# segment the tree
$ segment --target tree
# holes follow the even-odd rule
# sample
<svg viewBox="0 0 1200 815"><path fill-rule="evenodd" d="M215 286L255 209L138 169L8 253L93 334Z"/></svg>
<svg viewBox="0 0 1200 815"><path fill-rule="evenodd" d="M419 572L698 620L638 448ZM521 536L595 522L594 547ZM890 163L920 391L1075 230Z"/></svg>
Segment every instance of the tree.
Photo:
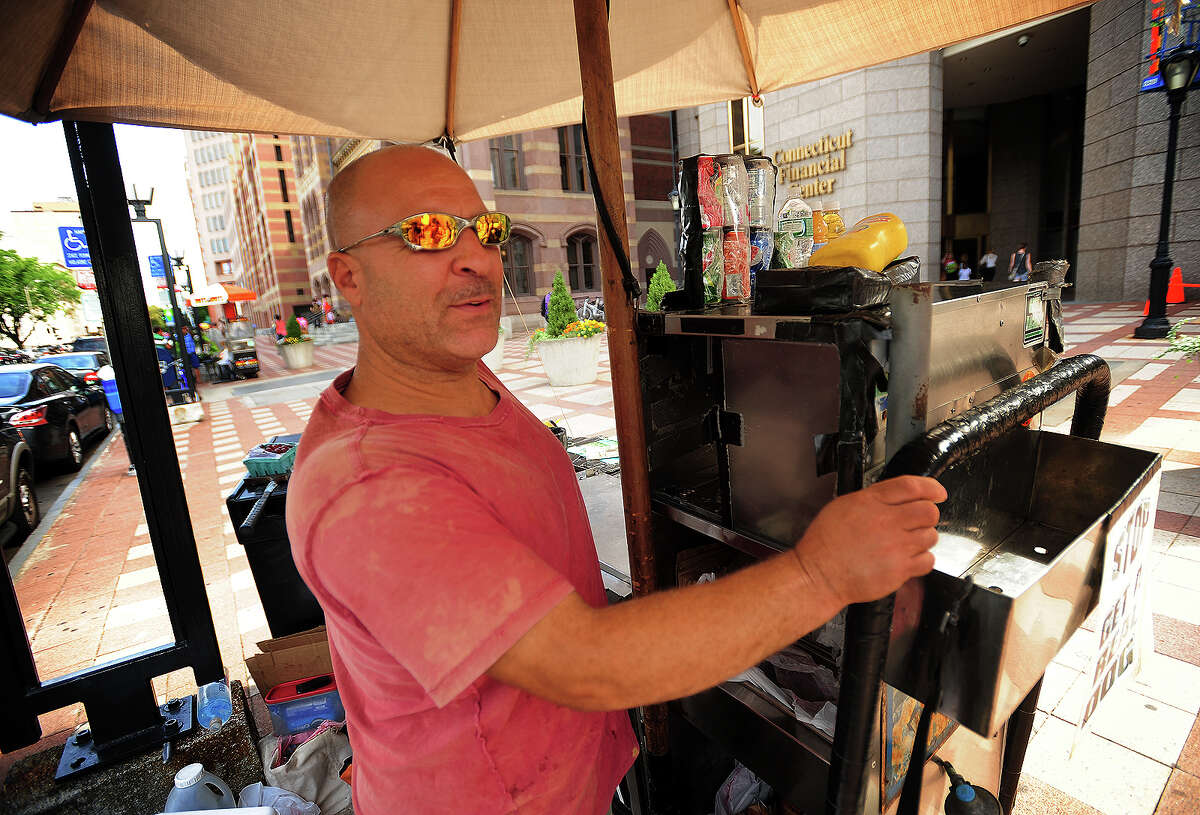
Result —
<svg viewBox="0 0 1200 815"><path fill-rule="evenodd" d="M664 262L660 261L649 282L646 306L647 311L657 311L661 309L662 300L665 294L676 290L676 285Z"/></svg>
<svg viewBox="0 0 1200 815"><path fill-rule="evenodd" d="M80 291L72 274L54 264L43 263L35 258L26 258L11 250L0 248L0 333L22 348L38 322L43 322L59 311L69 311L81 298Z"/></svg>
<svg viewBox="0 0 1200 815"><path fill-rule="evenodd" d="M148 309L152 330L156 332L166 330L166 324L164 311L161 307L151 305Z"/></svg>
<svg viewBox="0 0 1200 815"><path fill-rule="evenodd" d="M547 334L551 337L559 337L570 323L577 321L578 317L573 299L567 291L565 282L561 270L557 270L554 277L548 310L547 325Z"/></svg>

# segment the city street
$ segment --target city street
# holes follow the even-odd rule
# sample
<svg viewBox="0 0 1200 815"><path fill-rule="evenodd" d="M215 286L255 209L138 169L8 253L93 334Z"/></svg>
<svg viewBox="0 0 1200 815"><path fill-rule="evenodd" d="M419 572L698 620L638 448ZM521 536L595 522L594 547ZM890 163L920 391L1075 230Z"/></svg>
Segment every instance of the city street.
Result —
<svg viewBox="0 0 1200 815"><path fill-rule="evenodd" d="M1140 304L1067 305L1069 353L1095 352L1109 360L1115 376L1104 439L1160 451L1166 458L1155 535L1152 598L1156 652L1133 687L1113 693L1071 754L1079 712L1090 687L1089 660L1096 646L1095 620L1089 621L1050 667L1045 682L1016 811L1025 815L1054 812L1129 815L1181 813L1200 787L1200 455L1200 369L1193 363L1158 357L1166 343L1131 339L1132 328L1140 321ZM102 451L84 480L32 551L21 550L15 582L41 676L46 679L130 654L169 640L170 632L135 480L126 475L125 449L115 442ZM244 660L269 633L245 554L230 525L223 501L245 471L240 461L246 448L273 435L302 431L321 389L354 361L353 343L316 348L317 368L290 375L263 342L263 372L259 379L204 387L206 420L173 429L223 659L232 678L248 681ZM525 361L523 337L510 337L499 376L538 417L565 422L572 437L614 432L607 354L602 354L600 382L572 388L550 388L536 357ZM83 719L81 706L43 715L44 745L59 739ZM163 699L195 690L188 670L159 679L155 685ZM1047 423L1064 432L1070 416L1061 406L1047 414ZM1200 307L1173 307L1173 313L1200 316Z"/></svg>

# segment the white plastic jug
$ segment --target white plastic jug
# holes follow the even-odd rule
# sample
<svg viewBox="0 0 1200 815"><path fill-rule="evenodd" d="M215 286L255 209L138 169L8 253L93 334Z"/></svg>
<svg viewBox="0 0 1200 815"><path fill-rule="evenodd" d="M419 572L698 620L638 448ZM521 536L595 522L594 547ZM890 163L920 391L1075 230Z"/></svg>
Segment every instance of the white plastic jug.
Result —
<svg viewBox="0 0 1200 815"><path fill-rule="evenodd" d="M177 771L174 781L174 786L169 795L164 809L164 813L180 813L196 811L230 809L236 807L236 801L230 789L221 779L209 772L205 771L201 763L192 763Z"/></svg>

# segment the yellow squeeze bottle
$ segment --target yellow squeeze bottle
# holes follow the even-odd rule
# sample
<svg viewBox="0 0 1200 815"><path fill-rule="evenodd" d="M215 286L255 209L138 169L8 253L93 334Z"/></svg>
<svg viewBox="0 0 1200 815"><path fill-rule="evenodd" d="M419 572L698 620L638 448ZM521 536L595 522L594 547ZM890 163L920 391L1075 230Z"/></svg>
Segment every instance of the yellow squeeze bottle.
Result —
<svg viewBox="0 0 1200 815"><path fill-rule="evenodd" d="M882 213L862 218L841 237L830 241L822 248L814 251L810 259L810 266L853 266L879 272L907 249L907 233L903 220L891 213Z"/></svg>

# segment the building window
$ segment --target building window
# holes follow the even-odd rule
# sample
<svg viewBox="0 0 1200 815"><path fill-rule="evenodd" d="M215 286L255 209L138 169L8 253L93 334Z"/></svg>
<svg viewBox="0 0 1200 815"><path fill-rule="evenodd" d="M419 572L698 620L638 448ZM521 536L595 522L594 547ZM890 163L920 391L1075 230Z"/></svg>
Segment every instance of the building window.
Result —
<svg viewBox="0 0 1200 815"><path fill-rule="evenodd" d="M278 174L282 200L285 203L289 201L286 178L284 169L279 169Z"/></svg>
<svg viewBox="0 0 1200 815"><path fill-rule="evenodd" d="M763 108L755 105L749 97L738 100L728 102L729 127L731 152L746 155L762 155L765 146Z"/></svg>
<svg viewBox="0 0 1200 815"><path fill-rule="evenodd" d="M583 140L583 130L581 124L558 128L560 155L561 183L563 191L578 192L586 192L590 190Z"/></svg>
<svg viewBox="0 0 1200 815"><path fill-rule="evenodd" d="M275 161L279 162L283 162L282 150L280 144L274 144L274 151Z"/></svg>
<svg viewBox="0 0 1200 815"><path fill-rule="evenodd" d="M512 135L490 140L491 163L493 184L496 189L523 189L523 176L521 163L520 140L520 135Z"/></svg>
<svg viewBox="0 0 1200 815"><path fill-rule="evenodd" d="M286 229L288 237L288 241L293 243L296 242L293 220L293 216L291 210L284 210Z"/></svg>
<svg viewBox="0 0 1200 815"><path fill-rule="evenodd" d="M528 238L513 233L509 240L501 249L503 262L504 274L511 292L515 295L528 295L533 294L532 279L532 243Z"/></svg>
<svg viewBox="0 0 1200 815"><path fill-rule="evenodd" d="M571 236L567 242L567 249L569 276L569 282L573 292L582 291L593 291L598 289L598 277L596 273L598 268L596 239L591 235L584 233Z"/></svg>

